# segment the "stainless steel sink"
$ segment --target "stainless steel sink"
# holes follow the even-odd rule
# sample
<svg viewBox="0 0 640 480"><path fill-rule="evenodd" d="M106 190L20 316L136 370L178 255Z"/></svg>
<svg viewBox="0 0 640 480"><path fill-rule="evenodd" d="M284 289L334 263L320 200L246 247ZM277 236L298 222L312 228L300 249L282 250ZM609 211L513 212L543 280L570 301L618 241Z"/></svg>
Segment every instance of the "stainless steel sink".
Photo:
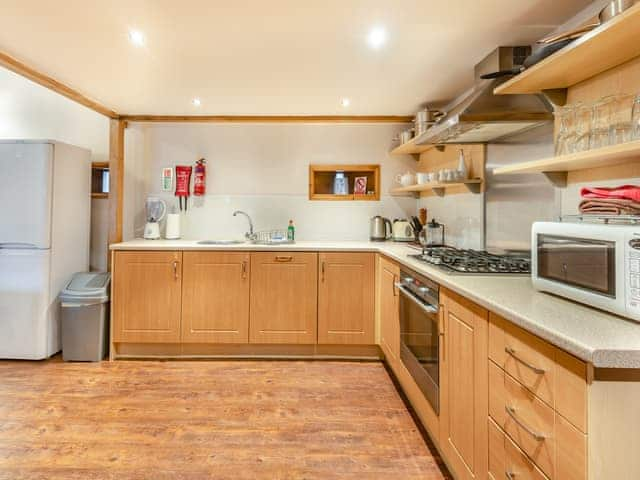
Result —
<svg viewBox="0 0 640 480"><path fill-rule="evenodd" d="M244 240L236 239L221 239L217 240L204 240L196 242L200 245L229 245L242 244L246 242Z"/></svg>

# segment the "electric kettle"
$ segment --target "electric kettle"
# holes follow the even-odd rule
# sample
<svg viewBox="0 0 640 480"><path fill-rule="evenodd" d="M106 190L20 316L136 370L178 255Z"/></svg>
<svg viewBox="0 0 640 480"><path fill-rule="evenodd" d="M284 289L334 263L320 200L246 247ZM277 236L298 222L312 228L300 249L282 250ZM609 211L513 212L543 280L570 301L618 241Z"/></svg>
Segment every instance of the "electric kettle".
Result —
<svg viewBox="0 0 640 480"><path fill-rule="evenodd" d="M386 218L380 216L376 216L371 218L370 223L370 241L385 241L391 238L393 229L390 220Z"/></svg>

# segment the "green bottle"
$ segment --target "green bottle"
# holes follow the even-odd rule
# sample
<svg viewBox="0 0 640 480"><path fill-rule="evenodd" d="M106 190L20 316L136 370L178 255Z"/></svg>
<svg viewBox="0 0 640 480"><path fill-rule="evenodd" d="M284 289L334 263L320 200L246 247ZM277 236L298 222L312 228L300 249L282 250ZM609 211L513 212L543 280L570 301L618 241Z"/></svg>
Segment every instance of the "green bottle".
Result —
<svg viewBox="0 0 640 480"><path fill-rule="evenodd" d="M290 220L289 223L287 231L287 240L291 242L293 242L295 239L295 228L293 224L293 220Z"/></svg>

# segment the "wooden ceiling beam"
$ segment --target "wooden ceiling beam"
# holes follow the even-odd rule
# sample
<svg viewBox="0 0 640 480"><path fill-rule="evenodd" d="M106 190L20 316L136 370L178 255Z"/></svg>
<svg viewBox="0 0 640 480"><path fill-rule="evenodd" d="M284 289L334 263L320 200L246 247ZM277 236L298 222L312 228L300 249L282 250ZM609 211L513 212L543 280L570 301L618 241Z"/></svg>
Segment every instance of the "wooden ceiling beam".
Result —
<svg viewBox="0 0 640 480"><path fill-rule="evenodd" d="M86 107L110 118L115 119L120 118L116 112L93 100L73 89L49 76L39 72L22 62L4 52L0 51L0 65L30 80L74 101Z"/></svg>
<svg viewBox="0 0 640 480"><path fill-rule="evenodd" d="M413 116L373 115L363 115L361 116L351 115L235 115L123 115L119 118L131 122L155 122L178 123L409 123L413 121Z"/></svg>

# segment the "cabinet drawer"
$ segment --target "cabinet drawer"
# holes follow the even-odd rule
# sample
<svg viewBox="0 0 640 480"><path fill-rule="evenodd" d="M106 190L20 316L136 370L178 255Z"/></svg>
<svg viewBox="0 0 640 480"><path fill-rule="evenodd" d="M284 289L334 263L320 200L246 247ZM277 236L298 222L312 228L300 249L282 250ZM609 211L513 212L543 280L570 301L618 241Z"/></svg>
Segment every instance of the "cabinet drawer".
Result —
<svg viewBox="0 0 640 480"><path fill-rule="evenodd" d="M504 430L514 441L548 477L555 478L554 471L554 457L556 440L554 429L554 422L555 412L547 405L529 391L507 375L505 375L504 390L506 395L505 400L505 417Z"/></svg>
<svg viewBox="0 0 640 480"><path fill-rule="evenodd" d="M555 411L507 374L490 360L489 373L489 412L491 417L513 440L551 479L554 475L555 444L554 425Z"/></svg>
<svg viewBox="0 0 640 480"><path fill-rule="evenodd" d="M547 478L541 470L532 462L527 457L508 436L505 436L505 444L504 448L505 452L505 478L515 480L547 480Z"/></svg>
<svg viewBox="0 0 640 480"><path fill-rule="evenodd" d="M534 465L531 461L502 431L490 418L489 421L489 435L488 439L489 451L489 466L488 479L493 480L548 480L544 473Z"/></svg>
<svg viewBox="0 0 640 480"><path fill-rule="evenodd" d="M495 422L543 473L551 479L560 480L585 480L587 469L587 436L522 385L512 378L493 362L489 360L489 407L490 423ZM496 456L490 452L490 460ZM544 438L537 438L537 434Z"/></svg>
<svg viewBox="0 0 640 480"><path fill-rule="evenodd" d="M539 398L550 406L583 432L587 433L587 365L578 359L492 313L490 317L489 334L489 358L502 368Z"/></svg>

